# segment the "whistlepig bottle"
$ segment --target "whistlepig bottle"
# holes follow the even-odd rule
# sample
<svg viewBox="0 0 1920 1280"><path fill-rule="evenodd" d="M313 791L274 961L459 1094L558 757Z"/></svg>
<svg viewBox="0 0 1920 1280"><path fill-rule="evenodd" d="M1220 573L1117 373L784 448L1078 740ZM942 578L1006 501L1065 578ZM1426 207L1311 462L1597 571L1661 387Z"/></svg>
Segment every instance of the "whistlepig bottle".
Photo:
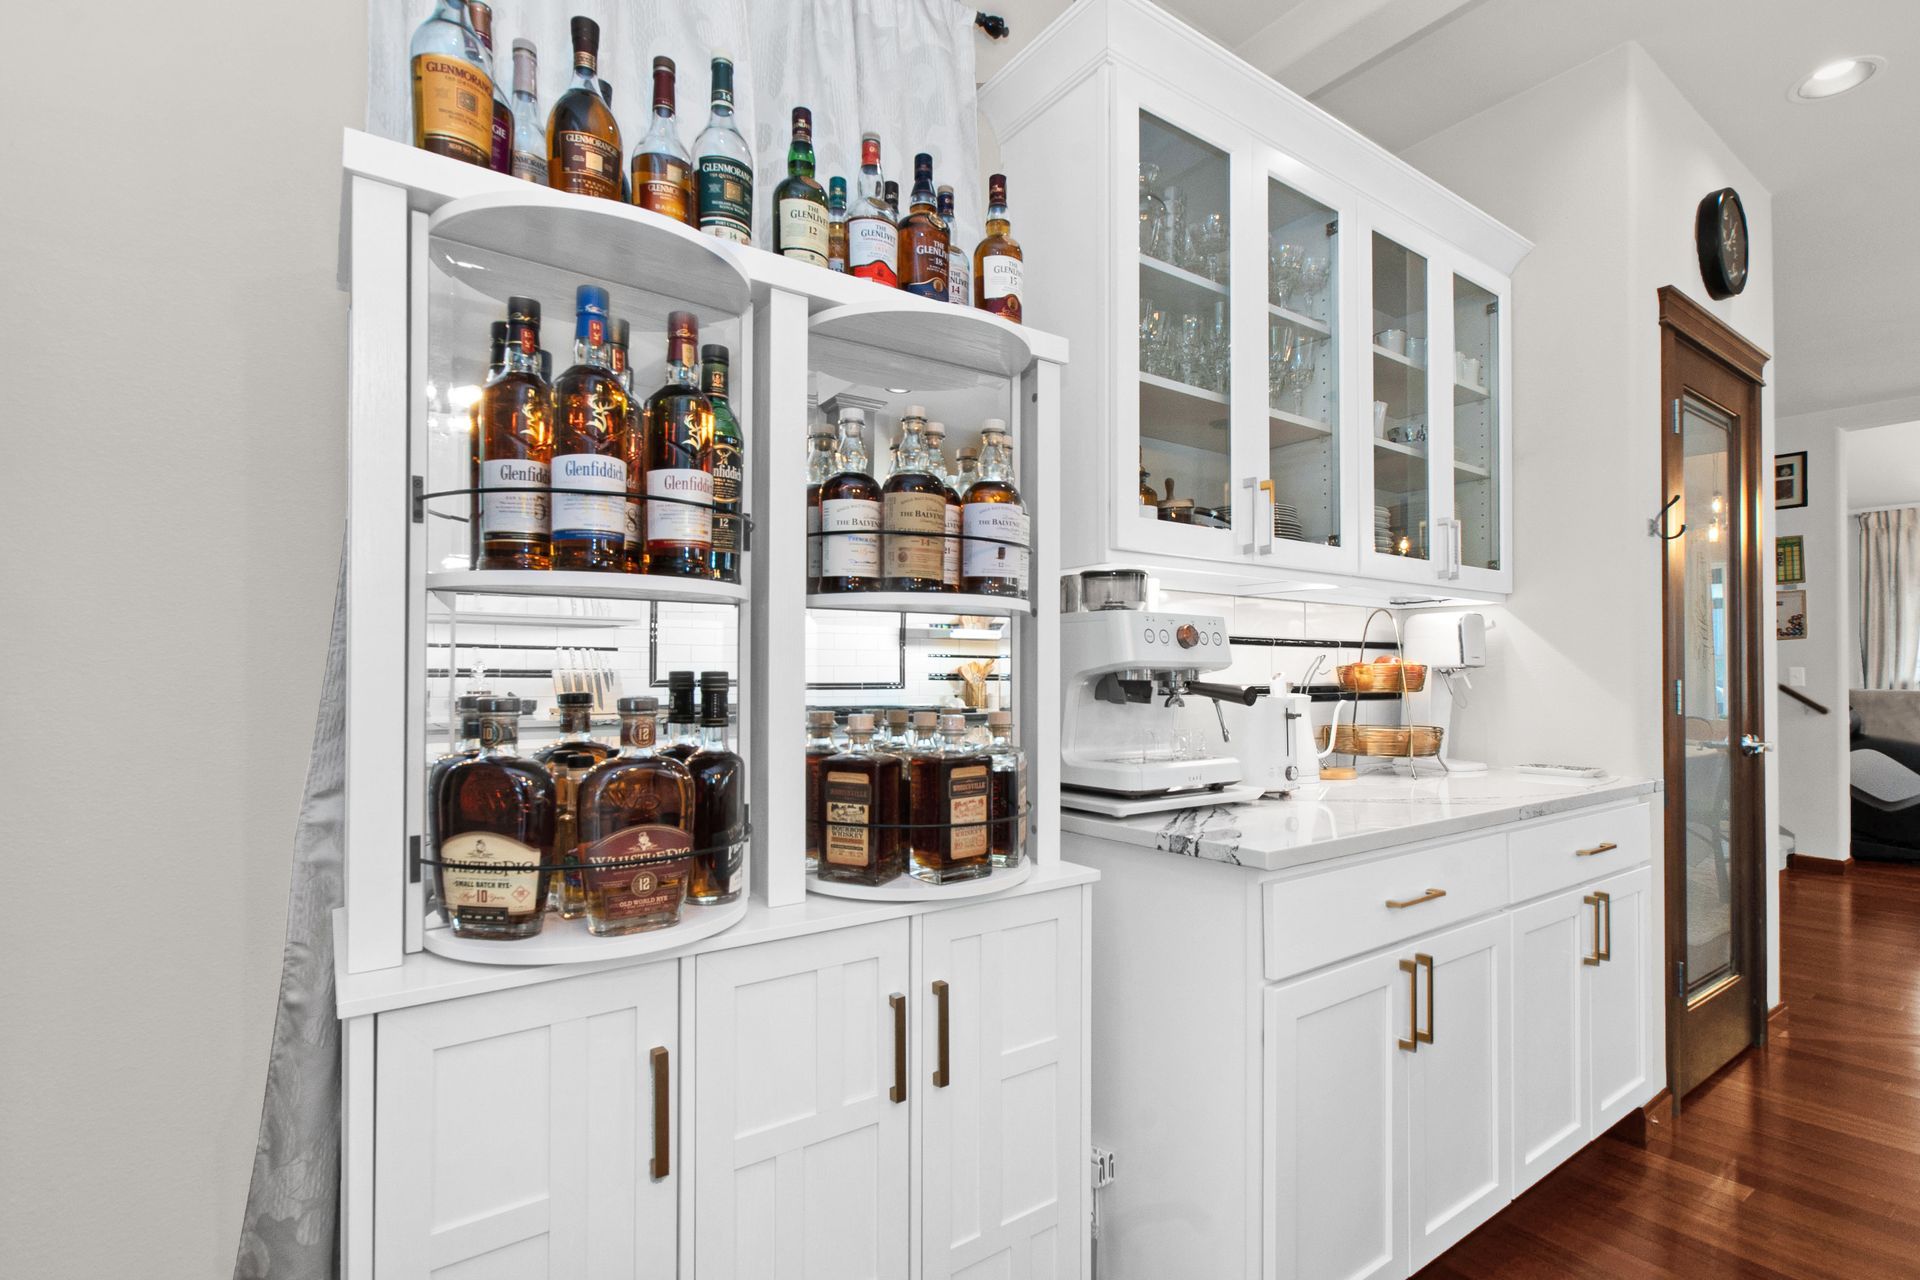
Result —
<svg viewBox="0 0 1920 1280"><path fill-rule="evenodd" d="M741 895L745 857L745 771L743 759L728 747L729 703L729 677L726 671L702 672L698 748L685 762L693 778L695 794L693 832L696 857L688 894L689 901L704 905L732 902Z"/></svg>
<svg viewBox="0 0 1920 1280"><path fill-rule="evenodd" d="M622 752L597 766L580 781L578 792L579 872L585 886L588 929L596 935L618 935L666 927L677 922L691 871L693 781L684 764L654 752L656 700L650 697L622 697L616 705L621 718Z"/></svg>
<svg viewBox="0 0 1920 1280"><path fill-rule="evenodd" d="M807 712L807 735L804 752L805 760L805 855L807 872L814 872L818 867L823 838L823 825L821 817L821 794L823 767L825 760L837 751L833 736L834 714L829 710Z"/></svg>
<svg viewBox="0 0 1920 1280"><path fill-rule="evenodd" d="M485 698L475 708L480 725L479 752L448 767L439 779L433 799L437 843L433 852L436 894L456 937L516 941L541 932L556 833L557 797L554 781L545 768L516 754L521 702L514 698Z"/></svg>

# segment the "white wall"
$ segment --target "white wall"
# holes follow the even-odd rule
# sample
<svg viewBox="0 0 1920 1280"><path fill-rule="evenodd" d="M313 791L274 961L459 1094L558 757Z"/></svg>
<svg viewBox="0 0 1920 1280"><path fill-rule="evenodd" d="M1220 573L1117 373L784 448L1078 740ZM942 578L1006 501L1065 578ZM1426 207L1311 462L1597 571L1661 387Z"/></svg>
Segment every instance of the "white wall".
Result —
<svg viewBox="0 0 1920 1280"><path fill-rule="evenodd" d="M1778 738L1781 824L1794 832L1797 853L1818 857L1846 858L1850 847L1850 806L1846 780L1848 756L1847 692L1854 663L1850 658L1853 631L1848 604L1847 570L1849 533L1847 463L1850 435L1818 419L1798 417L1779 420L1778 452L1807 451L1808 505L1776 512L1777 535L1803 537L1806 570L1807 638L1777 641L1781 681L1792 686L1798 674L1806 681L1800 691L1831 710L1824 716L1783 696L1779 701Z"/></svg>
<svg viewBox="0 0 1920 1280"><path fill-rule="evenodd" d="M339 130L363 116L365 5L223 5L207 13L109 0L88 9L83 29L66 5L10 6L3 151L10 180L0 211L8 307L3 335L13 376L4 418L16 483L7 504L17 532L0 562L0 656L6 675L0 754L15 897L0 958L0 1275L41 1280L111 1276L198 1280L230 1273L253 1149L276 993L292 837L317 701L343 516L344 297L336 291ZM83 83L86 125L71 118ZM248 68L276 68L250 89ZM69 54L83 36L84 70Z"/></svg>
<svg viewBox="0 0 1920 1280"><path fill-rule="evenodd" d="M1846 500L1849 511L1889 506L1920 504L1920 421L1911 421L1848 431Z"/></svg>

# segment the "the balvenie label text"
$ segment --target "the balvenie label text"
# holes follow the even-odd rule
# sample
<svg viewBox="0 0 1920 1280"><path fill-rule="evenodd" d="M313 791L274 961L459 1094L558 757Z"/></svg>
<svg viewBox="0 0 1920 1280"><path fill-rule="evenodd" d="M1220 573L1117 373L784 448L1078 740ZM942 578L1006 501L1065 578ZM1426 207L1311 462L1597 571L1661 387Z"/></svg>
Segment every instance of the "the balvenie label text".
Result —
<svg viewBox="0 0 1920 1280"><path fill-rule="evenodd" d="M1029 518L1020 507L1012 503L975 502L966 504L963 512L965 541L963 573L970 578L1007 578L1024 586L1028 571L1026 543L1029 535Z"/></svg>
<svg viewBox="0 0 1920 1280"><path fill-rule="evenodd" d="M413 60L416 144L479 165L490 165L493 139L492 86L487 76L475 65L441 55L423 54Z"/></svg>
<svg viewBox="0 0 1920 1280"><path fill-rule="evenodd" d="M916 531L939 536L945 534L947 504L944 495L904 492L887 494L884 499L886 571L890 576L942 580L944 562L943 537L908 536Z"/></svg>
<svg viewBox="0 0 1920 1280"><path fill-rule="evenodd" d="M881 565L880 504L870 499L822 499L820 513L821 575L825 577L870 577L879 575Z"/></svg>

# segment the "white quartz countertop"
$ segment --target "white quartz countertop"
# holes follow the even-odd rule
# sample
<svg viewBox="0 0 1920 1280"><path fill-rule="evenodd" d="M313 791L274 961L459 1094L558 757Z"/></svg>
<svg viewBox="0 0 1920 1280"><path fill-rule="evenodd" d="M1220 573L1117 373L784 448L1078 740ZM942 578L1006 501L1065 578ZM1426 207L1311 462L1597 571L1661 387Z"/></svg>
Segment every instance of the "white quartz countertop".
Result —
<svg viewBox="0 0 1920 1280"><path fill-rule="evenodd" d="M1115 818L1063 809L1062 830L1187 856L1264 870L1278 870L1632 799L1659 789L1654 781L1613 777L1566 780L1497 768L1478 773L1408 777L1402 773L1365 774L1354 780L1316 783L1300 788L1292 797Z"/></svg>

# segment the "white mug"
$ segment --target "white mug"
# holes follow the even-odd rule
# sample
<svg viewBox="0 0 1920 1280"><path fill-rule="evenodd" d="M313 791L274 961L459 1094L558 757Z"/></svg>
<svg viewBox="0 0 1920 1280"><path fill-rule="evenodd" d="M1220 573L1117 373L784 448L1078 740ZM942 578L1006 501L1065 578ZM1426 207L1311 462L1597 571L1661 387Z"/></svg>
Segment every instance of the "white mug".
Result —
<svg viewBox="0 0 1920 1280"><path fill-rule="evenodd" d="M1426 359L1428 343L1426 338L1410 338L1406 339L1406 354L1410 360L1417 364L1424 365Z"/></svg>
<svg viewBox="0 0 1920 1280"><path fill-rule="evenodd" d="M1375 334L1375 341L1378 346L1394 354L1405 354L1407 334L1404 329L1386 329Z"/></svg>

